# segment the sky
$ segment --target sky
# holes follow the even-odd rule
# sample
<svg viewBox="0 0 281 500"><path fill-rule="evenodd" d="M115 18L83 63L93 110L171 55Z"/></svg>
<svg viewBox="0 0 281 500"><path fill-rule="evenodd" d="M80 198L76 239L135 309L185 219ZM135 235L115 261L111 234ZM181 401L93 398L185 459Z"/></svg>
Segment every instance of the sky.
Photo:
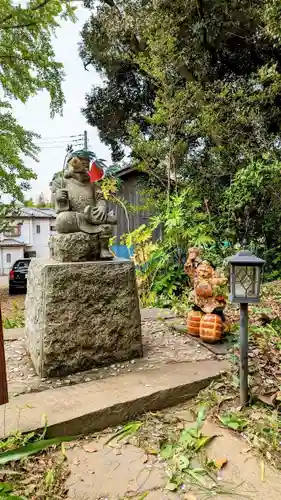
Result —
<svg viewBox="0 0 281 500"><path fill-rule="evenodd" d="M43 148L39 154L39 163L26 159L25 163L35 171L38 179L31 182L31 191L26 194L27 198L31 197L36 200L42 191L46 197L50 196L49 184L54 173L62 169L65 153L65 147L70 141L69 136L82 134L86 129L88 134L89 149L95 152L98 157L110 162L110 150L100 141L97 129L89 126L81 113L81 109L85 103L85 96L92 86L101 84L101 79L94 69L89 67L89 71L85 71L78 53L78 44L80 40L80 35L84 22L88 19L90 11L80 6L77 11L78 21L74 24L68 21L61 23L61 27L57 31L57 35L54 41L54 46L57 60L63 63L66 76L62 86L66 100L62 116L56 116L52 120L50 117L48 92L42 92L30 100L24 105L18 101L13 103L14 113L19 122L27 129L35 132L41 135L42 139L36 142Z"/></svg>

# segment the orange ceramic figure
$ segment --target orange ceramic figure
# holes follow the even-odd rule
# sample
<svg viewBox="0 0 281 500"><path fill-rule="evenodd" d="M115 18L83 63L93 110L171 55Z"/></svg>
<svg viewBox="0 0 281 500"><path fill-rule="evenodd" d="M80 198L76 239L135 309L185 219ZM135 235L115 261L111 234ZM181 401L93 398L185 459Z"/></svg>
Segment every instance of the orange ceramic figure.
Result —
<svg viewBox="0 0 281 500"><path fill-rule="evenodd" d="M208 261L204 261L197 267L194 281L195 305L199 307L204 313L212 313L216 308L222 309L225 307L226 301L225 297L218 292L218 287L226 285L227 281L226 277L219 277L217 273Z"/></svg>
<svg viewBox="0 0 281 500"><path fill-rule="evenodd" d="M226 298L224 292L221 287L224 287L227 283L227 278L219 275L208 261L204 261L200 258L201 252L198 248L191 248L188 252L188 257L184 268L185 272L188 276L193 287L190 298L194 304L193 311L190 312L187 319L187 324L188 332L194 336L200 336L204 341L215 342L221 339L225 330L224 325L224 321L223 310L226 305Z"/></svg>
<svg viewBox="0 0 281 500"><path fill-rule="evenodd" d="M187 275L189 278L192 286L193 286L196 272L196 270L199 265L202 261L201 257L201 250L197 248L193 247L195 248L190 248L188 251L187 260L184 266L184 270Z"/></svg>

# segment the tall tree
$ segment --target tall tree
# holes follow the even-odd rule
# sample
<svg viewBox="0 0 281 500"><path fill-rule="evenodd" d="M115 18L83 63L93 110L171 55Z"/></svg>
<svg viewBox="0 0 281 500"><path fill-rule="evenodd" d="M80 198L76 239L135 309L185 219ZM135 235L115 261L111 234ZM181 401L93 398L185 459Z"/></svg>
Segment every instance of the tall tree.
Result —
<svg viewBox="0 0 281 500"><path fill-rule="evenodd" d="M74 9L71 2L67 0L29 0L24 8L20 4L16 5L12 0L2 0L0 4L0 88L1 92L0 107L0 191L2 195L7 194L16 199L23 200L23 190L28 189L28 180L35 178L35 174L24 165L24 156L35 159L39 149L34 145L34 140L37 136L35 132L26 131L13 117L11 104L13 99L17 99L24 103L38 92L46 89L50 96L50 109L52 115L61 112L64 100L61 84L64 76L62 64L56 61L51 38L59 24L59 20L68 18L74 21Z"/></svg>
<svg viewBox="0 0 281 500"><path fill-rule="evenodd" d="M191 181L202 203L217 225L217 233L225 237L228 229L235 232L233 238L248 242L268 237L267 230L278 232L279 218L275 218L274 226L264 224L265 213L252 212L259 220L254 231L246 230L249 221L242 209L237 214L234 206L228 201L232 185L234 191L241 181L240 170L253 172L251 165L260 165L255 171L256 183L262 183L269 168L276 177L277 166L280 162L281 84L281 54L280 3L276 0L191 0L187 3L182 0L93 0L85 3L93 10L82 34L81 55L86 66L92 64L104 78L103 86L94 88L87 98L87 106L84 112L89 122L99 128L102 139L112 146L114 152L125 146L130 146L138 164L144 164L149 167L151 174L161 178L164 163L169 159L177 166L177 173L181 179ZM266 194L264 190L259 190L255 203ZM253 184L247 183L254 197ZM263 197L262 208L266 208L267 202ZM281 182L277 178L275 190Z"/></svg>

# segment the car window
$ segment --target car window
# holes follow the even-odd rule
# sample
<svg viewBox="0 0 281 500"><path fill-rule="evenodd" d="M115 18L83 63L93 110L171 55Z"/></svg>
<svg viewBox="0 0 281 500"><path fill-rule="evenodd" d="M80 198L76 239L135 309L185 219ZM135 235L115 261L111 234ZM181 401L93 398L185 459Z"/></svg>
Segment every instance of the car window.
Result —
<svg viewBox="0 0 281 500"><path fill-rule="evenodd" d="M28 269L29 265L29 262L27 261L21 261L16 263L15 262L14 269Z"/></svg>

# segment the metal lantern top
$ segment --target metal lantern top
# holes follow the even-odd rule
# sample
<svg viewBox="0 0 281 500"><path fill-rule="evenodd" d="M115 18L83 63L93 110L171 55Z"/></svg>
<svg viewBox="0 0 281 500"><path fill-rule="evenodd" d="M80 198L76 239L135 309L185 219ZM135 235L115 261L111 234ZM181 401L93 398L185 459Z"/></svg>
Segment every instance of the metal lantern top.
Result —
<svg viewBox="0 0 281 500"><path fill-rule="evenodd" d="M234 256L229 258L228 261L231 266L230 279L230 301L236 303L258 303L260 300L261 269L265 262L265 261L255 256L249 251L244 250L239 252Z"/></svg>
<svg viewBox="0 0 281 500"><path fill-rule="evenodd" d="M245 250L241 250L243 251L240 251L235 255L229 258L228 259L228 263L235 266L257 266L261 267L265 264L264 260L257 257L249 251Z"/></svg>

